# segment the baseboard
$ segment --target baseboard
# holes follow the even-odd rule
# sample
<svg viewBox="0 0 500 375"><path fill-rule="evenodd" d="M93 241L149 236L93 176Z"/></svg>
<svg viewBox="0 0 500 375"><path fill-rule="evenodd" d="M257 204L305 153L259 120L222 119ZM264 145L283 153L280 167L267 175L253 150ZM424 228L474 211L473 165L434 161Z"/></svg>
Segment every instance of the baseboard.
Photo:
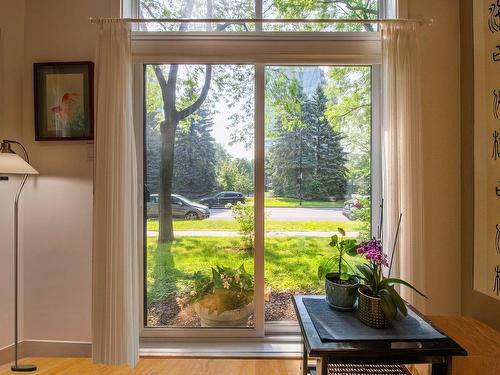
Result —
<svg viewBox="0 0 500 375"><path fill-rule="evenodd" d="M76 342L47 340L25 340L19 343L19 358L28 357L91 357L91 342ZM11 362L14 356L14 347L11 345L0 350L0 365Z"/></svg>
<svg viewBox="0 0 500 375"><path fill-rule="evenodd" d="M14 357L14 345L11 345L0 349L0 365L2 365L6 363L12 362ZM18 352L19 358L25 357L24 352L24 343L20 342L18 346Z"/></svg>

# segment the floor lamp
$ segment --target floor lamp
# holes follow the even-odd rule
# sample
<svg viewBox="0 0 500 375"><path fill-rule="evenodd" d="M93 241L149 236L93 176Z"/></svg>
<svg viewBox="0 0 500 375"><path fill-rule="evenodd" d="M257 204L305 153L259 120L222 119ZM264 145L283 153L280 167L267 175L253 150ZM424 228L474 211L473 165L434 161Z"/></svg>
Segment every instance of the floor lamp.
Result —
<svg viewBox="0 0 500 375"><path fill-rule="evenodd" d="M14 206L14 294L14 334L15 338L14 347L14 351L15 361L11 368L12 371L28 372L36 370L36 365L18 364L18 236L18 227L19 223L18 206L20 195L27 179L28 175L35 175L39 173L30 166L27 151L19 142L8 140L3 140L0 146L0 175L22 175L23 177L15 197ZM24 153L25 159L17 155L12 149L11 145L16 145L20 147Z"/></svg>

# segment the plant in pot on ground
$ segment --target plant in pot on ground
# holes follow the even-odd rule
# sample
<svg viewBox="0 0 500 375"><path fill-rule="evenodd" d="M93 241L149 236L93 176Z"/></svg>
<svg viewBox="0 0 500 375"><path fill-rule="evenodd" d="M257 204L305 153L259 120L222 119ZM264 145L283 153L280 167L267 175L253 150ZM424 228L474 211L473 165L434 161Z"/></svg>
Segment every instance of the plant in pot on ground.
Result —
<svg viewBox="0 0 500 375"><path fill-rule="evenodd" d="M246 325L248 318L253 312L253 303L254 285L252 275L247 272L243 265L236 269L217 265L215 268L211 268L211 277L199 271L194 274L194 289L190 294L190 302L194 305L194 309L200 318L201 322L203 326L237 326Z"/></svg>
<svg viewBox="0 0 500 375"><path fill-rule="evenodd" d="M325 287L327 302L334 308L342 310L346 310L353 309L356 301L356 294L359 283L358 278L349 274L351 267L346 259L346 255L356 256L357 241L354 239L348 239L345 232L342 228L338 228L340 235L333 235L329 244L333 250L333 255L321 264L318 268L318 276L320 279L325 278Z"/></svg>
<svg viewBox="0 0 500 375"><path fill-rule="evenodd" d="M358 264L356 266L360 274L358 276L363 282L358 291L359 296L358 309L358 316L361 321L369 326L377 328L385 328L390 326L392 321L397 317L399 310L405 317L408 314L406 304L394 287L395 284L400 284L408 287L424 297L428 298L410 284L400 279L394 278L386 278L383 274L383 268L388 266L387 256L383 251L382 244L380 240L373 239L367 242L362 241L357 249L358 254L364 257L368 264Z"/></svg>

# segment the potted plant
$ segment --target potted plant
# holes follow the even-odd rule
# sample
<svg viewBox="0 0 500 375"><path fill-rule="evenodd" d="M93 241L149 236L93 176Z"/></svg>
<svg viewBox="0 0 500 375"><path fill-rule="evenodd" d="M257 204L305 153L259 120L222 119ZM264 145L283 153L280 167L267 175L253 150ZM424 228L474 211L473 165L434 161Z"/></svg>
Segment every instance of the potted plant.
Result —
<svg viewBox="0 0 500 375"><path fill-rule="evenodd" d="M356 255L357 241L353 239L346 238L346 233L342 228L338 228L340 235L333 235L329 244L334 249L334 254L318 267L318 277L325 280L325 284L326 298L329 305L335 309L344 310L349 310L353 309L356 301L356 293L359 285L359 281L357 277L349 274L349 268L352 269L346 260L346 254L353 256Z"/></svg>
<svg viewBox="0 0 500 375"><path fill-rule="evenodd" d="M373 239L367 242L362 241L357 249L357 253L364 257L368 264L358 264L356 266L360 273L359 277L364 283L358 290L359 299L358 304L358 318L366 325L376 328L384 328L389 327L400 311L405 316L407 316L407 308L404 301L394 287L395 284L400 284L408 287L412 289L422 296L427 297L411 285L403 280L395 278L386 278L383 274L383 266L388 267L387 255L383 252L383 248L380 240Z"/></svg>
<svg viewBox="0 0 500 375"><path fill-rule="evenodd" d="M243 265L236 269L228 267L218 266L211 268L211 278L199 271L194 274L194 289L190 294L190 302L193 303L194 309L201 321L202 326L209 326L225 327L246 325L248 318L254 311L253 300L254 287L253 278L245 269Z"/></svg>

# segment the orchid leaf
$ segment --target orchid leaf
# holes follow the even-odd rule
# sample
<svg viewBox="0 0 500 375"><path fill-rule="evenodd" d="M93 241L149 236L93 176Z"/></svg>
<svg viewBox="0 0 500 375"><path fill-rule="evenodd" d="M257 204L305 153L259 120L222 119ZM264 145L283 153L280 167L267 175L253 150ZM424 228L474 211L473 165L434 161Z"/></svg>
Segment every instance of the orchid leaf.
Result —
<svg viewBox="0 0 500 375"><path fill-rule="evenodd" d="M406 305L404 301L399 294L394 288L393 286L387 286L386 290L388 291L393 301L396 305L397 307L404 316L408 316L408 313Z"/></svg>
<svg viewBox="0 0 500 375"><path fill-rule="evenodd" d="M395 319L397 315L397 309L388 291L386 290L381 290L380 293L381 303L382 309L387 319L391 321Z"/></svg>
<svg viewBox="0 0 500 375"><path fill-rule="evenodd" d="M382 280L380 284L380 287L383 288L391 284L401 284L406 286L410 288L422 296L426 298L428 297L425 295L410 284L407 282L403 280L395 278L388 278L383 280Z"/></svg>

